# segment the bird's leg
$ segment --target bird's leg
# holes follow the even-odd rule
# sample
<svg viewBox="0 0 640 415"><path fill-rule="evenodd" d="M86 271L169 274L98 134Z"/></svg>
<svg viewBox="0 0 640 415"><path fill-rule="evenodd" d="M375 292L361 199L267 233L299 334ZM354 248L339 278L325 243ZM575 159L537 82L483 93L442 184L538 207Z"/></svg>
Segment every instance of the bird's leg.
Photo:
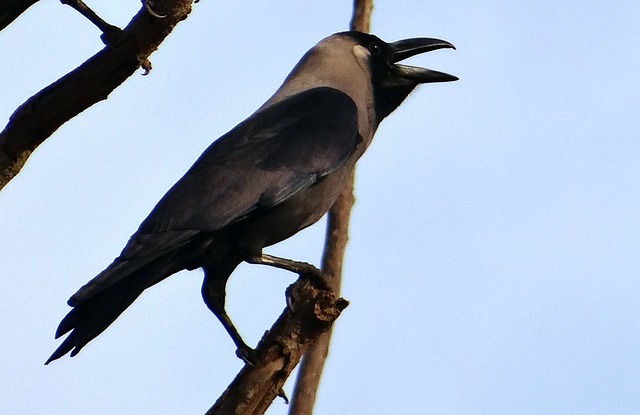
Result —
<svg viewBox="0 0 640 415"><path fill-rule="evenodd" d="M228 315L225 309L225 296L226 298L225 288L227 279L214 277L207 273L207 268L205 268L205 279L202 288L202 292L203 298L207 306L219 320L233 341L237 348L236 355L248 364L253 365L255 360L255 353L253 349L246 344Z"/></svg>
<svg viewBox="0 0 640 415"><path fill-rule="evenodd" d="M218 319L228 333L237 348L236 355L246 363L253 366L255 362L255 351L245 343L235 326L226 312L223 306L219 308L217 304L213 306L210 302L206 302L210 309Z"/></svg>
<svg viewBox="0 0 640 415"><path fill-rule="evenodd" d="M253 366L255 362L255 351L245 343L232 321L224 309L224 307L220 308L216 306L212 307L210 303L206 302L210 309L218 319L228 333L237 348L236 355L246 363Z"/></svg>
<svg viewBox="0 0 640 415"><path fill-rule="evenodd" d="M214 313L227 331L237 348L236 355L246 363L253 366L255 363L255 350L246 344L235 327L225 310L223 308L222 310Z"/></svg>
<svg viewBox="0 0 640 415"><path fill-rule="evenodd" d="M250 255L245 258L246 262L253 264L258 264L271 266L289 271L297 274L301 277L311 279L318 283L323 289L331 289L327 275L319 269L311 264L305 262L295 261L289 259L263 254L258 255Z"/></svg>

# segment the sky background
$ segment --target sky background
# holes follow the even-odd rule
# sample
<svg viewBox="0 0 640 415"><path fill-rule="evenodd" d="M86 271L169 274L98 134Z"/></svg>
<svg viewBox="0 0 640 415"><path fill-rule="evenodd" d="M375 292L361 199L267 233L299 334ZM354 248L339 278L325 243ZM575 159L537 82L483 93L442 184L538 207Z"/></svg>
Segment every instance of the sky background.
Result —
<svg viewBox="0 0 640 415"><path fill-rule="evenodd" d="M335 325L333 344L317 402L315 414L640 414L640 3L636 1L605 2L391 1L375 3L371 31L387 41L423 36L444 38L458 47L415 57L410 62L458 75L459 82L422 86L383 123L357 170L356 197L342 293L352 303ZM200 299L201 271L179 273L144 293L113 325L74 358L66 357L46 367L42 363L60 343L52 338L59 321L69 310L66 299L111 262L158 200L212 141L246 118L272 94L304 52L328 34L348 29L351 1L297 2L231 2L203 0L151 57L154 69L147 78L136 74L103 101L67 123L33 154L23 171L0 192L0 414L204 414L242 367L228 336ZM52 0L43 0L0 34L0 125L26 99L102 49L97 29L68 7ZM284 290L295 276L263 267L243 265L233 274L228 287L228 311L247 341L254 345L285 307ZM318 264L323 246L324 221L266 252ZM90 1L90 5L107 21L124 27L141 5L135 0ZM276 399L268 414L287 414L287 405ZM293 375L284 390L292 392Z"/></svg>

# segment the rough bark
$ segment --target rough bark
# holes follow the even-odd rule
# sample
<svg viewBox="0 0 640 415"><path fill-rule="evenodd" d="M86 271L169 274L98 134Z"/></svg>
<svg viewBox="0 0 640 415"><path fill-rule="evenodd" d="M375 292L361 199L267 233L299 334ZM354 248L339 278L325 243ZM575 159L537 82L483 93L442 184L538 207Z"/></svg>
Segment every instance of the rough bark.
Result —
<svg viewBox="0 0 640 415"><path fill-rule="evenodd" d="M263 414L281 390L286 380L306 350L322 333L327 331L343 309L348 305L347 301L337 297L332 291L316 286L312 280L300 278L287 289L288 306L272 327L263 337L256 349L256 357L254 365L246 364L240 372L210 410L205 414L210 415Z"/></svg>
<svg viewBox="0 0 640 415"><path fill-rule="evenodd" d="M328 214L326 238L322 264L323 271L330 276L332 288L336 294L340 293L343 260L348 239L348 229L351 210L355 200L353 195L354 177L352 176L341 195ZM310 415L313 411L318 389L324 366L328 353L332 333L331 329L321 335L318 339L304 355L297 377L289 413L291 415ZM353 14L350 29L368 33L370 29L370 19L373 8L373 0L355 0Z"/></svg>
<svg viewBox="0 0 640 415"><path fill-rule="evenodd" d="M151 16L143 6L121 33L112 33L102 38L112 46L106 47L74 70L34 95L15 110L5 128L0 134L0 190L18 173L33 151L66 122L94 104L107 98L109 94L142 66L146 71L150 69L148 58L179 22L187 17L191 10L192 0L163 0L161 10L154 10L167 16L161 19Z"/></svg>

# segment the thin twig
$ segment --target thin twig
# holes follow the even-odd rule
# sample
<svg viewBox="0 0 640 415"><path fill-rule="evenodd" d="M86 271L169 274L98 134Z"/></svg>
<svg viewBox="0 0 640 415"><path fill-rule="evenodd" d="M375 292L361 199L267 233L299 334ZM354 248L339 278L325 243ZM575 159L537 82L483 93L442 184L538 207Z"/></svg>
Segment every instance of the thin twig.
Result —
<svg viewBox="0 0 640 415"><path fill-rule="evenodd" d="M147 71L150 67L148 58L181 20L185 19L191 11L191 0L166 0L164 4L167 12L167 17L163 19L153 18L143 6L118 37L118 43L106 47L74 70L34 95L15 110L5 128L0 134L0 190L18 173L33 151L65 123L94 104L107 98L110 93L142 66Z"/></svg>

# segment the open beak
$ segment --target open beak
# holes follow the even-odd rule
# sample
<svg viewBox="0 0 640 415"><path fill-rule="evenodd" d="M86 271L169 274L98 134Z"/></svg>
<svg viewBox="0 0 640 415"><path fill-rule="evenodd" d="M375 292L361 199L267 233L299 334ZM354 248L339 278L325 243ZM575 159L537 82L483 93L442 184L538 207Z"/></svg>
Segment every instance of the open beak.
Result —
<svg viewBox="0 0 640 415"><path fill-rule="evenodd" d="M396 63L415 55L440 49L447 48L455 49L454 45L444 40L431 38L413 38L398 41L389 44L393 51L392 62L394 70L398 76L420 83L449 82L458 80L458 77L445 73L424 68L398 64Z"/></svg>

